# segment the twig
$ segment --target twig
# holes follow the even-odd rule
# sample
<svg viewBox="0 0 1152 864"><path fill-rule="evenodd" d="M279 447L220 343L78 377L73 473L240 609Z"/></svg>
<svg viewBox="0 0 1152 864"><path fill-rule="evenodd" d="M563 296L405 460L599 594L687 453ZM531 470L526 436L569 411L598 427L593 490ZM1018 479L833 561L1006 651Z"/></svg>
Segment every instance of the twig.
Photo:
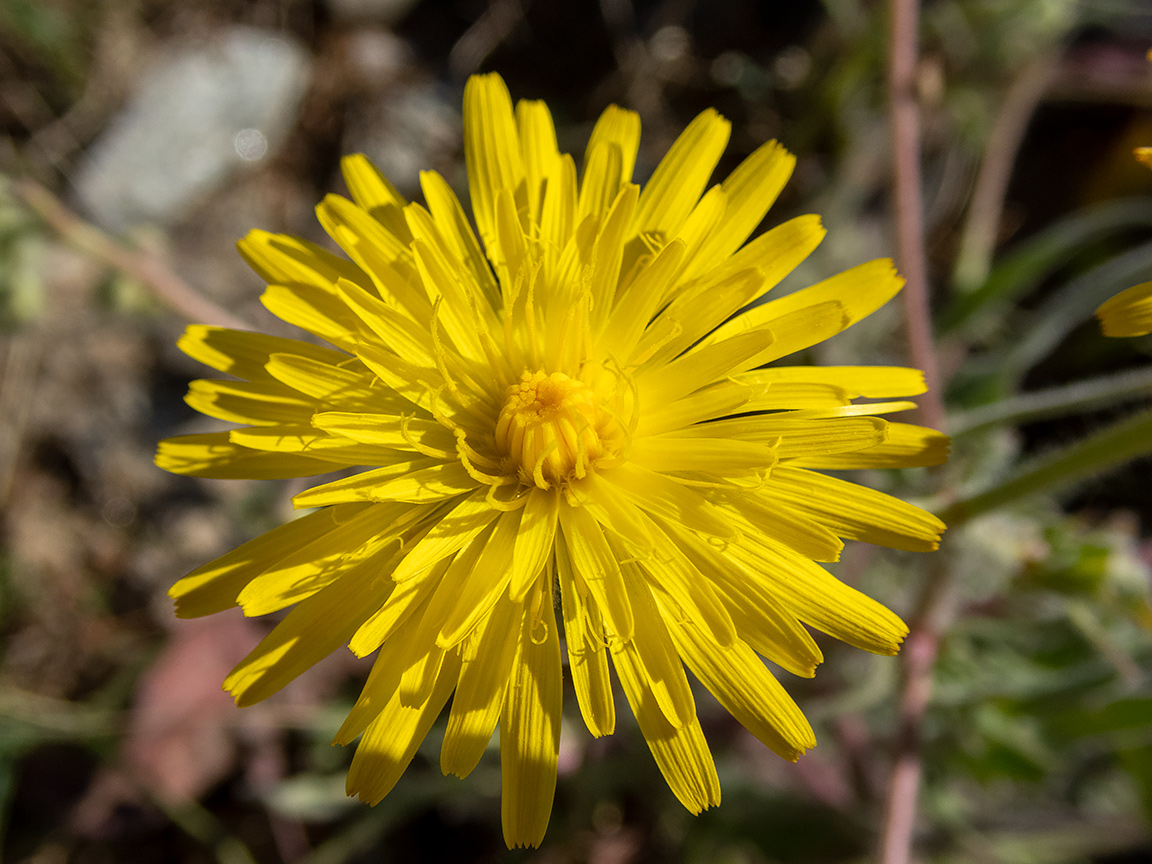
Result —
<svg viewBox="0 0 1152 864"><path fill-rule="evenodd" d="M236 329L251 330L252 326L202 295L175 273L156 255L127 248L99 229L73 213L47 189L31 180L19 180L12 185L15 195L69 243L104 264L129 276L144 285L173 309L191 321Z"/></svg>
<svg viewBox="0 0 1152 864"><path fill-rule="evenodd" d="M455 43L449 53L448 66L454 78L461 80L479 69L484 60L504 42L525 19L525 5L531 0L490 0L488 7L480 17Z"/></svg>
<svg viewBox="0 0 1152 864"><path fill-rule="evenodd" d="M927 425L943 429L945 417L940 378L934 346L929 296L921 194L920 123L916 81L919 19L918 0L889 0L888 78L893 151L897 245L901 269L908 282L903 293L909 352L913 365L923 370L929 389L921 404L921 414ZM911 855L922 769L920 749L923 718L929 702L939 640L937 622L947 594L947 579L936 573L928 579L902 652L902 685L899 709L899 728L892 772L887 790L879 859L882 864L908 864Z"/></svg>
<svg viewBox="0 0 1152 864"><path fill-rule="evenodd" d="M889 62L888 74L893 153L897 244L900 267L907 282L903 293L909 352L913 365L923 370L929 389L923 398L920 410L926 424L938 429L943 428L945 415L940 387L941 383L934 345L928 290L927 258L925 245L921 194L920 125L916 75L918 44L918 0L889 0L890 17Z"/></svg>
<svg viewBox="0 0 1152 864"><path fill-rule="evenodd" d="M1047 89L1055 68L1054 58L1045 56L1028 65L1013 81L1007 91L988 139L975 183L972 198L964 225L953 278L956 288L962 292L974 291L987 279L998 236L1006 191L1016 156L1030 120Z"/></svg>
<svg viewBox="0 0 1152 864"><path fill-rule="evenodd" d="M930 702L934 670L939 648L942 618L950 596L950 581L942 567L927 576L924 591L910 623L910 632L901 649L901 685L895 755L886 793L879 859L880 864L909 864L911 859L922 772L921 748L923 719Z"/></svg>

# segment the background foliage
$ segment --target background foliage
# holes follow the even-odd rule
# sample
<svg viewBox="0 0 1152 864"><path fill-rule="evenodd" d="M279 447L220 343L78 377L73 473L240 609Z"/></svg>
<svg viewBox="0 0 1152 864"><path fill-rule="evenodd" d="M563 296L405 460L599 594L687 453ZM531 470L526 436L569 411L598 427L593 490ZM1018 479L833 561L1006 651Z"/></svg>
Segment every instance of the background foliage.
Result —
<svg viewBox="0 0 1152 864"><path fill-rule="evenodd" d="M371 811L342 795L349 752L328 746L366 668L343 651L265 704L238 712L218 684L269 625L234 615L177 623L163 593L179 575L286 517L293 484L173 478L150 465L157 438L207 428L180 400L187 381L203 372L173 349L188 288L263 330L287 333L256 301L261 286L231 246L253 226L323 240L310 206L340 185L336 162L342 152L365 151L410 195L420 168L434 168L463 187L459 108L463 79L474 70L499 70L516 96L548 100L565 149L579 152L600 109L613 100L641 112L641 177L697 111L713 105L734 122L723 173L766 138L778 138L800 157L796 174L766 225L806 211L823 214L830 237L783 291L893 250L884 6L859 0L599 0L210 0L4 0L0 8L0 505L0 815L5 860L21 862L337 862L502 860L496 750L466 782L439 777L435 730L395 792ZM1140 0L936 0L923 6L919 81L931 278L955 454L944 471L877 472L870 483L948 513L955 527L935 557L850 547L835 572L910 617L927 591L940 615L940 652L921 753L925 776L917 839L921 859L942 862L1134 862L1152 859L1152 640L1150 463L1135 458L1151 449L1152 338L1104 340L1090 313L1105 297L1152 274L1152 173L1132 160L1131 147L1152 142L1152 14ZM566 720L556 807L544 847L509 859L551 861L847 862L868 859L876 845L896 735L901 663L829 644L817 679L784 681L816 725L820 746L795 766L774 759L700 693L705 728L720 768L725 804L695 819L682 811L665 787L634 727L593 742L574 715ZM819 363L905 363L899 308L892 306L820 349ZM87 221L79 225L37 192L47 188Z"/></svg>

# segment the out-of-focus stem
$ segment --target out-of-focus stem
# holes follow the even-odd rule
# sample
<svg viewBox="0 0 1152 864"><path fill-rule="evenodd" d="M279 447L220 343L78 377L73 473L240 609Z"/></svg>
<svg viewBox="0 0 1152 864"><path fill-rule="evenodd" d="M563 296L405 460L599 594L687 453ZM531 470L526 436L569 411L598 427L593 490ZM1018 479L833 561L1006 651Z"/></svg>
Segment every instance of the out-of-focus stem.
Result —
<svg viewBox="0 0 1152 864"><path fill-rule="evenodd" d="M977 408L950 418L950 429L954 439L991 426L1017 425L1027 422L1085 411L1130 399L1152 396L1152 368L1138 368L1043 390L1025 393Z"/></svg>
<svg viewBox="0 0 1152 864"><path fill-rule="evenodd" d="M21 180L13 184L13 190L19 199L74 247L109 267L124 273L144 285L168 305L190 321L235 329L252 330L252 326L202 295L175 273L156 255L127 248L99 229L74 214L46 188L30 180Z"/></svg>
<svg viewBox="0 0 1152 864"><path fill-rule="evenodd" d="M950 505L941 516L951 525L958 524L1031 495L1060 487L1099 473L1152 452L1152 410L1145 410L1133 416L1120 421L1060 451L1042 458L1015 475L989 489Z"/></svg>
<svg viewBox="0 0 1152 864"><path fill-rule="evenodd" d="M954 272L954 285L961 293L976 290L987 279L997 240L1007 187L1015 159L1029 122L1051 79L1055 66L1053 59L1046 56L1031 63L1017 76L1008 89L988 139L975 183L972 197L962 234Z"/></svg>
<svg viewBox="0 0 1152 864"><path fill-rule="evenodd" d="M920 151L920 123L916 76L917 68L919 17L918 0L889 0L888 78L893 157L896 229L899 264L907 282L903 293L909 352L912 364L924 371L929 388L921 403L921 418L928 425L942 430L945 418L938 364L936 358L928 290L927 260L923 224ZM947 579L941 575L928 579L902 653L902 683L894 758L886 796L879 857L881 864L908 864L911 857L922 772L921 751L922 723L930 698L933 671L938 651L938 628L936 623L946 592Z"/></svg>
<svg viewBox="0 0 1152 864"><path fill-rule="evenodd" d="M921 402L921 413L926 425L942 430L945 417L934 342L928 290L927 261L923 223L922 186L920 151L920 123L916 76L919 20L917 0L889 0L890 24L888 62L888 76L893 159L896 235L900 269L907 281L903 293L909 353L912 365L923 370L929 387Z"/></svg>

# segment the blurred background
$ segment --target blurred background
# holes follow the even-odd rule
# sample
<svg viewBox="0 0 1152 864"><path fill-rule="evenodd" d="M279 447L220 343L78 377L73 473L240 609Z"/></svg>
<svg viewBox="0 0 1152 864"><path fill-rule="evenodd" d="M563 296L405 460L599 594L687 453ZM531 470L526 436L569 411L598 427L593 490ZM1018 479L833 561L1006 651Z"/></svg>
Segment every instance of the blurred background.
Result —
<svg viewBox="0 0 1152 864"><path fill-rule="evenodd" d="M158 438L217 428L182 403L188 380L208 374L173 347L184 324L225 314L264 331L297 336L258 304L262 286L232 245L253 227L325 241L311 209L327 191L343 192L338 157L365 152L404 194L418 197L418 170L437 169L465 195L460 110L463 81L474 71L500 71L516 98L547 99L564 149L579 154L599 112L612 101L639 111L644 127L637 177L643 178L693 115L712 105L734 122L720 178L765 139L777 138L799 157L795 175L765 225L808 211L823 214L829 238L781 291L893 253L885 5L858 0L75 0L0 0L0 826L5 862L307 862L530 860L548 862L846 862L867 860L875 850L896 734L901 662L822 642L828 660L812 682L779 673L813 722L821 746L793 766L771 756L701 691L697 700L723 783L724 805L693 818L670 795L626 711L613 738L591 740L568 693L560 779L550 829L541 850L506 853L500 832L498 750L465 781L440 777L436 728L393 793L373 810L343 796L350 751L329 745L369 666L342 650L263 705L238 711L219 682L272 624L233 613L178 623L164 592L179 576L288 517L293 482L203 481L164 474L150 462ZM1132 147L1152 143L1152 7L1140 0L936 0L924 4L917 81L922 114L928 256L955 454L947 470L877 472L864 481L930 506L994 487L1029 463L1146 408L1152 391L1152 338L1104 340L1090 313L1116 290L1152 277L1152 172L1132 159ZM1140 460L998 506L956 528L934 557L851 546L834 572L906 615L935 579L948 584L933 700L925 717L918 859L936 862L1152 862L1152 611L1149 600L1152 464ZM812 353L815 362L879 364L907 362L895 304Z"/></svg>

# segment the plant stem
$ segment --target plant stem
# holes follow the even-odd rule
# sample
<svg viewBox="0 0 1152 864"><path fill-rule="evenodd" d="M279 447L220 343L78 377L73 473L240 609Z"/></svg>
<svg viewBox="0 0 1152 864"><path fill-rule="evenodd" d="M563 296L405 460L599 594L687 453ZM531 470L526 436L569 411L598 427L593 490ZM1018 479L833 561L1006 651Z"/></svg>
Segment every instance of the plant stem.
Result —
<svg viewBox="0 0 1152 864"><path fill-rule="evenodd" d="M919 14L918 0L889 0L888 79L894 167L895 215L899 264L907 282L903 294L909 352L912 364L923 370L929 388L920 406L925 424L942 430L945 419L940 376L935 352L928 289L928 273L923 221L920 152L920 124L917 84ZM929 702L938 644L936 621L945 596L947 580L942 576L928 579L902 653L902 684L899 712L899 734L886 796L879 855L880 864L908 864L911 856L922 769L920 749L922 720Z"/></svg>
<svg viewBox="0 0 1152 864"><path fill-rule="evenodd" d="M950 427L953 437L959 437L994 425L1017 425L1025 422L1083 411L1133 398L1152 396L1152 368L1140 368L1071 384L1023 394L986 405L950 418Z"/></svg>
<svg viewBox="0 0 1152 864"><path fill-rule="evenodd" d="M912 365L923 370L929 388L922 400L920 409L925 424L938 429L943 428L945 417L934 340L928 290L927 259L923 225L922 186L920 151L920 124L916 77L918 46L918 0L889 0L890 26L888 75L893 155L896 235L900 268L907 282L902 294L904 305L909 353Z"/></svg>
<svg viewBox="0 0 1152 864"><path fill-rule="evenodd" d="M1052 455L1042 458L1011 478L969 498L958 501L949 506L941 517L954 526L984 513L1007 505L1028 496L1069 484L1088 476L1100 473L1123 463L1152 452L1152 409L1146 409Z"/></svg>
<svg viewBox="0 0 1152 864"><path fill-rule="evenodd" d="M1055 67L1053 58L1046 56L1031 63L1013 80L1005 95L983 154L964 226L954 272L954 284L959 291L969 293L980 287L987 279L998 236L1004 201L1014 161L1030 120L1046 91Z"/></svg>
<svg viewBox="0 0 1152 864"><path fill-rule="evenodd" d="M251 325L219 306L194 289L156 255L127 248L95 226L83 220L71 211L47 189L31 180L21 180L13 183L13 190L18 198L71 245L109 267L124 273L144 285L168 305L190 321L235 329L252 330Z"/></svg>

